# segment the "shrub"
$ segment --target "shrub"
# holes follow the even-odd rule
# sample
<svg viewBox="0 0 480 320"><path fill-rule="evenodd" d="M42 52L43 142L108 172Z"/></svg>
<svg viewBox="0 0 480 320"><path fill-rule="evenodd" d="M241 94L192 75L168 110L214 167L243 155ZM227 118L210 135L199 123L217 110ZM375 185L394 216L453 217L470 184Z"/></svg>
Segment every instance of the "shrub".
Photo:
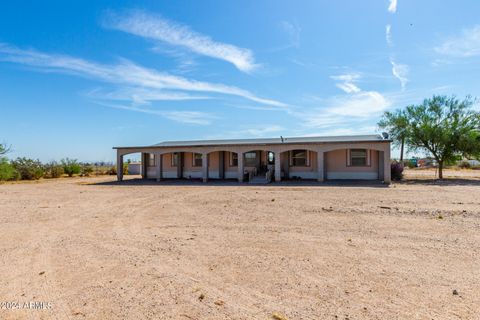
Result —
<svg viewBox="0 0 480 320"><path fill-rule="evenodd" d="M40 179L43 175L44 171L42 163L38 160L29 159L24 157L25 158L18 158L11 162L13 166L20 175L20 178L24 180L36 180Z"/></svg>
<svg viewBox="0 0 480 320"><path fill-rule="evenodd" d="M411 169L416 167L416 163L414 161L408 160L406 162L407 167Z"/></svg>
<svg viewBox="0 0 480 320"><path fill-rule="evenodd" d="M62 176L64 172L63 166L59 164L55 161L52 161L44 165L45 174L44 175L45 178L58 178Z"/></svg>
<svg viewBox="0 0 480 320"><path fill-rule="evenodd" d="M396 161L391 163L391 179L394 180L401 180L403 177L403 172L404 168L402 164Z"/></svg>
<svg viewBox="0 0 480 320"><path fill-rule="evenodd" d="M0 157L0 181L15 180L16 180L20 179L20 175L18 172L8 160L7 158Z"/></svg>
<svg viewBox="0 0 480 320"><path fill-rule="evenodd" d="M81 166L81 171L80 175L83 176L90 176L91 172L92 174L94 170L93 168L90 164L86 163L82 163Z"/></svg>
<svg viewBox="0 0 480 320"><path fill-rule="evenodd" d="M81 171L81 167L77 160L75 159L71 159L67 158L61 160L61 163L63 167L64 172L70 177L71 177L75 174L79 174Z"/></svg>
<svg viewBox="0 0 480 320"><path fill-rule="evenodd" d="M112 165L106 172L106 174L111 175L116 175L117 173L117 169L116 165ZM128 173L128 164L126 163L124 163L123 168L123 175L127 175Z"/></svg>
<svg viewBox="0 0 480 320"><path fill-rule="evenodd" d="M109 170L107 172L108 175L116 175L117 173L116 166L111 166Z"/></svg>
<svg viewBox="0 0 480 320"><path fill-rule="evenodd" d="M470 163L467 161L463 160L463 161L458 162L458 167L464 169L468 169L472 167Z"/></svg>

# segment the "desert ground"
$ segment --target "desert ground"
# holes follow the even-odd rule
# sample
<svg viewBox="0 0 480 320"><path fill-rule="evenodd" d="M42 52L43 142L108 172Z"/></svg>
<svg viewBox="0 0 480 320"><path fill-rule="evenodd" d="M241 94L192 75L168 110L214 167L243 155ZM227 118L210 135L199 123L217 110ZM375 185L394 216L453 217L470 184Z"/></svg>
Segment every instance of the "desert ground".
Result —
<svg viewBox="0 0 480 320"><path fill-rule="evenodd" d="M369 183L341 184L288 184L256 186L214 182L146 182L133 179L118 184L112 177L58 179L29 183L8 183L0 185L0 283L1 319L480 319L480 171L451 171L447 182L438 183L432 180L433 171L407 171L407 181L387 186ZM24 302L45 302L43 308L25 308Z"/></svg>

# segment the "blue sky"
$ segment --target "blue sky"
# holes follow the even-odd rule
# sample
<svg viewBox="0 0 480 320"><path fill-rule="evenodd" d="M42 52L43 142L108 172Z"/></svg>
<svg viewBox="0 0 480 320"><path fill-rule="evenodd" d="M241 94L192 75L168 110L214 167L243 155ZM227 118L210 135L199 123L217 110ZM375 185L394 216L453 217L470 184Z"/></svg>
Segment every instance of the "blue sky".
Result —
<svg viewBox="0 0 480 320"><path fill-rule="evenodd" d="M377 123L383 111L419 102L434 94L479 95L480 53L480 1L395 0L347 1L273 1L116 1L41 2L19 1L3 2L0 6L0 107L2 117L0 140L12 145L11 157L28 156L46 161L66 157L87 161L109 161L115 159L111 146L152 144L165 140L322 135L341 135L375 133Z"/></svg>

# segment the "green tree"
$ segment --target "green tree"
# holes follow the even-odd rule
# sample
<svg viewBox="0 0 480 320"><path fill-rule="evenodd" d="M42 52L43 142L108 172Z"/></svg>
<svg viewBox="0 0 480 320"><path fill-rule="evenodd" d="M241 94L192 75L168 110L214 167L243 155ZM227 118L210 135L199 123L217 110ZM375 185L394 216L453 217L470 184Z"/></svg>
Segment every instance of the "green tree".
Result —
<svg viewBox="0 0 480 320"><path fill-rule="evenodd" d="M2 156L8 153L9 151L10 153L10 147L9 147L4 143L0 143L0 156Z"/></svg>
<svg viewBox="0 0 480 320"><path fill-rule="evenodd" d="M4 157L0 157L0 181L15 180L16 180L20 179L20 175L13 166L8 160L8 159Z"/></svg>
<svg viewBox="0 0 480 320"><path fill-rule="evenodd" d="M55 161L50 161L52 162L47 163L44 165L45 173L45 177L52 178L57 178L61 177L64 172L63 165L59 164Z"/></svg>
<svg viewBox="0 0 480 320"><path fill-rule="evenodd" d="M404 151L408 130L409 121L408 120L404 110L399 109L392 112L389 111L385 112L382 118L378 124L379 128L387 131L392 139L395 146L400 147L400 162L403 166Z"/></svg>
<svg viewBox="0 0 480 320"><path fill-rule="evenodd" d="M43 175L44 171L42 163L38 160L30 159L25 157L21 158L20 157L11 162L15 169L20 175L21 179L26 180L36 180L40 179Z"/></svg>
<svg viewBox="0 0 480 320"><path fill-rule="evenodd" d="M64 173L65 173L70 177L71 177L75 174L79 174L81 171L81 166L76 159L72 159L66 158L61 160L61 163L63 167Z"/></svg>
<svg viewBox="0 0 480 320"><path fill-rule="evenodd" d="M473 110L472 107L475 101L468 95L462 102L455 97L439 96L434 96L430 99L425 99L422 104L408 106L405 110L405 115L408 121L406 137L406 143L409 149L419 151L426 151L430 153L438 163L439 173L439 178L443 180L443 169L445 164L450 163L458 159L458 157L465 157L478 156L480 153L480 113Z"/></svg>

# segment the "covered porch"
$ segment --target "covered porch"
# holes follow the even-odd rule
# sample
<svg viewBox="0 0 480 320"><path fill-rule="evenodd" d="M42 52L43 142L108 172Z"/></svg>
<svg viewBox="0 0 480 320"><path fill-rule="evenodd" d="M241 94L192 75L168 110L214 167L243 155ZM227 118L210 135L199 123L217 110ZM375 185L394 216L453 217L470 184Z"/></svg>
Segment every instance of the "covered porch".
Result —
<svg viewBox="0 0 480 320"><path fill-rule="evenodd" d="M293 180L315 180L321 182L325 180L379 180L390 184L390 142L383 140L378 142L320 143L284 143L276 144L214 145L162 146L117 148L117 177L120 182L123 178L123 158L126 154L141 152L142 177L146 179L155 179L159 181L166 179L200 179L205 182L211 179L235 179L239 182L255 181L267 183L272 181Z"/></svg>

